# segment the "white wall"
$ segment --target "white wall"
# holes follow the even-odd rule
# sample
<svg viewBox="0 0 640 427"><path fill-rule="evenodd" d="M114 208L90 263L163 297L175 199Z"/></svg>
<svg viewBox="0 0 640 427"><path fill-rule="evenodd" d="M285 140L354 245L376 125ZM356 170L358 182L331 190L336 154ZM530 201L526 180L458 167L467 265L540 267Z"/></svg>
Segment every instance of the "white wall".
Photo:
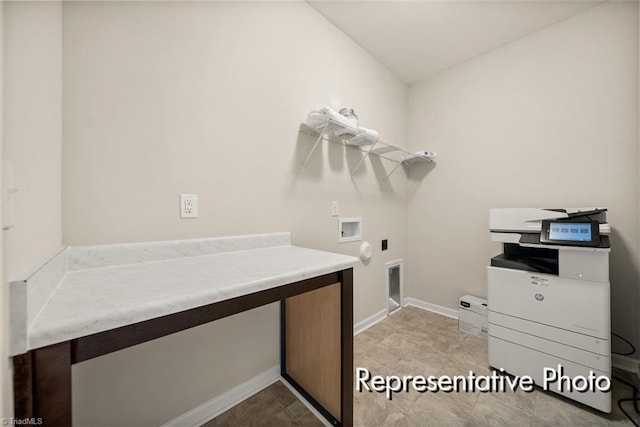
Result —
<svg viewBox="0 0 640 427"><path fill-rule="evenodd" d="M394 165L367 162L352 180L348 174L360 155L337 144L323 144L301 176L299 166L315 139L297 131L310 108L351 106L356 109L361 125L377 129L386 139L406 145L406 86L357 45L303 2L64 2L63 13L63 239L66 244L88 244L286 231L291 231L294 244L356 255L359 243L337 244L337 219L330 217L330 200L339 200L342 216L363 216L364 238L374 245L373 262L355 270L355 317L357 322L385 308L384 262L406 256L406 176L397 171L389 182L384 179L384 169ZM74 366L74 421L81 424L161 424L278 363L278 313L274 305ZM178 193L199 193L199 219L178 219ZM379 248L381 238L388 238L390 249L382 254Z"/></svg>
<svg viewBox="0 0 640 427"><path fill-rule="evenodd" d="M21 190L15 195L15 224L13 228L3 232L3 283L29 271L61 246L61 4L57 2L3 2L3 69L2 156L13 163L13 184ZM2 305L2 359L0 370L2 381L2 414L9 417L13 410L10 362L7 356L6 339L7 287L5 284L0 301Z"/></svg>
<svg viewBox="0 0 640 427"><path fill-rule="evenodd" d="M9 417L11 413L11 370L8 355L8 287L3 285L0 294L0 310L3 314L0 320L0 360L2 361L0 367L0 417ZM4 52L4 3L0 3L0 35L3 41L0 45L0 150L2 149L3 133L3 113L4 109L3 100ZM0 277L3 284L7 282L4 276L3 259L3 236L0 232ZM2 164L0 161L0 190L2 187ZM0 209L0 223L2 223L2 209Z"/></svg>
<svg viewBox="0 0 640 427"><path fill-rule="evenodd" d="M59 2L5 2L5 64L4 99L5 103L3 156L13 163L15 186L21 190L15 195L15 227L5 233L5 262L6 274L9 279L28 272L61 246L61 72L61 7Z"/></svg>
<svg viewBox="0 0 640 427"><path fill-rule="evenodd" d="M599 7L443 73L411 88L408 105L406 87L369 55L303 3L270 3L66 2L62 7L62 31L59 3L6 3L4 14L4 156L15 161L19 224L4 236L5 278L24 272L60 245L60 82L62 78L62 213L62 240L67 244L94 244L291 230L295 244L356 255L358 243L336 244L336 219L329 216L329 201L340 200L342 216L363 216L365 238L375 247L373 263L356 268L355 311L356 322L384 308L384 262L408 256L408 296L451 307L464 292L484 296L486 261L500 250L487 233L487 208L500 206L607 205L613 227L612 286L614 329L638 342L638 265L640 261L638 215L638 42L636 5L614 3ZM269 306L74 366L74 419L79 424L158 424L166 421L278 363L277 307ZM348 173L359 157L336 144L324 144L301 176L297 169L314 139L297 131L308 110L322 105L355 107L362 125L378 129L386 139L405 145L409 110L408 140L414 149L429 148L441 155L437 167L413 169L406 200L407 181L401 171L385 182L383 168L392 166L368 163L352 180ZM181 191L200 194L200 219L178 220L177 201ZM10 390L7 364L1 370L4 391ZM389 237L390 251L379 252L379 239ZM3 394L3 417L12 401ZM561 154L577 158L568 168Z"/></svg>
<svg viewBox="0 0 640 427"><path fill-rule="evenodd" d="M638 344L639 264L638 219L638 22L637 3L609 2L437 75L411 87L409 97L409 143L415 149L427 147L439 153L439 163L422 181L410 184L409 215L409 296L452 308L456 307L458 297L468 293L486 297L486 267L490 257L501 252L499 244L489 242L488 209L492 207L534 207L605 206L609 208L608 219L612 226L611 285L613 330Z"/></svg>

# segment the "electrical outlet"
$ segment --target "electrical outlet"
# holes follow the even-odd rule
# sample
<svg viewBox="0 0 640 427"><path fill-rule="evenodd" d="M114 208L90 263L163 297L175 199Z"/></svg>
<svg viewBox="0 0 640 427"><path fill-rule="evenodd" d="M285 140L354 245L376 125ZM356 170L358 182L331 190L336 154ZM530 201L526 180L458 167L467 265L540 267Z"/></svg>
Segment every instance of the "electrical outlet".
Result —
<svg viewBox="0 0 640 427"><path fill-rule="evenodd" d="M331 204L331 216L335 217L339 216L339 202L337 201L332 201Z"/></svg>
<svg viewBox="0 0 640 427"><path fill-rule="evenodd" d="M180 194L180 218L198 218L198 198L197 194Z"/></svg>

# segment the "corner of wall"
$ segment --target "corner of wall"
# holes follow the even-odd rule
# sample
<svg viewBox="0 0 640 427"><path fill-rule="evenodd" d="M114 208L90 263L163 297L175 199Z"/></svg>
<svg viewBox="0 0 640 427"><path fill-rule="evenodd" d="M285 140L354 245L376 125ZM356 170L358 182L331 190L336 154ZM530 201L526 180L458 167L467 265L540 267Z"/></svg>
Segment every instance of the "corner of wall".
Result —
<svg viewBox="0 0 640 427"><path fill-rule="evenodd" d="M638 7L638 71L638 100L639 105L638 110L638 122L637 126L638 138L637 146L638 158L637 172L636 183L638 183L638 193L637 222L638 246L640 249L640 7ZM636 342L640 342L640 326L638 324ZM640 269L640 250L637 255L637 260L636 260L638 268ZM640 286L639 282L638 286Z"/></svg>
<svg viewBox="0 0 640 427"><path fill-rule="evenodd" d="M2 41L0 48L0 94L1 102L0 127L2 159L11 161L13 172L11 178L20 191L14 195L14 226L0 235L0 276L5 284L13 277L31 269L61 246L61 115L62 31L62 1L47 2L0 2L0 17ZM13 415L12 370L8 350L8 286L2 286L0 297L0 325L2 329L0 348L0 390L1 418L8 418Z"/></svg>
<svg viewBox="0 0 640 427"><path fill-rule="evenodd" d="M2 313L0 320L0 412L0 418L7 418L12 416L11 405L11 397L10 393L12 372L9 361L8 350L8 290L7 281L4 274L4 269L3 232L0 230L0 279L3 285L0 292L0 313ZM4 104L4 42L5 38L4 11L4 2L0 2L0 36L2 41L0 44L0 155L4 146L4 130L3 126ZM2 163L0 160L0 194L4 196L2 174ZM0 203L0 225L2 222L2 203Z"/></svg>

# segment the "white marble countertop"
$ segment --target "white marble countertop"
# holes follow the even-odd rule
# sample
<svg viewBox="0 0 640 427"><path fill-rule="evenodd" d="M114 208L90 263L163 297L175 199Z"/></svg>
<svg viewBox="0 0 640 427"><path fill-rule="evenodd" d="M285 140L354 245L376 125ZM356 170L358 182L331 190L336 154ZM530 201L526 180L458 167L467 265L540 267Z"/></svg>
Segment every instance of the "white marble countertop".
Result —
<svg viewBox="0 0 640 427"><path fill-rule="evenodd" d="M11 351L13 355L29 350L213 303L352 267L360 261L355 257L292 246L288 233L276 233L272 235L255 235L257 244L247 244L246 236L239 237L245 240L243 245L234 245L231 238L226 238L224 248L220 250L219 239L180 240L182 249L197 241L198 251L188 250L158 255L158 248L164 248L161 242L122 245L122 250L118 251L118 245L84 248L67 261L67 270L58 284L54 287L47 300L32 318L24 321L27 326L27 337L16 337ZM203 243L214 243L215 249L207 249L205 254L199 254ZM121 256L128 251L132 262ZM154 247L153 255L149 257L149 247ZM72 256L73 250L65 255Z"/></svg>

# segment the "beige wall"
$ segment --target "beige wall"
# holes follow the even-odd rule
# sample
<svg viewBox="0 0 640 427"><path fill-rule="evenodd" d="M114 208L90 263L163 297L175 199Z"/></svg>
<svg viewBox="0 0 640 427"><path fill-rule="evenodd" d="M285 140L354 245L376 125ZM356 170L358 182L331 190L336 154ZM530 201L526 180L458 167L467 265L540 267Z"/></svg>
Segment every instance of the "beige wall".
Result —
<svg viewBox="0 0 640 427"><path fill-rule="evenodd" d="M303 3L178 3L66 2L62 7L62 30L59 3L6 3L4 14L4 156L13 159L18 196L15 228L4 234L5 278L27 271L60 245L60 154L62 150L62 239L65 244L92 244L238 234L290 230L295 244L356 255L359 243L336 244L337 220L329 216L330 200L340 200L342 216L363 216L365 238L375 247L372 263L356 268L355 315L357 322L385 308L384 262L410 256L405 269L408 296L453 308L461 294L486 295L485 266L501 248L488 240L487 211L489 207L526 206L607 205L613 227L612 284L614 330L638 342L638 266L640 262L638 168L638 42L636 5L614 3L599 7L447 71L410 88L407 104L407 88L367 53ZM160 424L278 364L278 307L272 305L77 365L73 369L75 421L80 424ZM323 145L301 176L297 169L314 139L297 131L309 109L326 105L355 107L362 125L378 129L385 138L400 144L409 144L439 152L437 167L415 169L408 184L401 169L387 183L383 164L369 163L351 179L348 172L359 156L337 144ZM200 219L179 221L177 201L181 191L200 195ZM8 359L2 359L3 415L10 412ZM381 254L378 240L389 237L390 250ZM568 167L561 157L570 155L575 160ZM60 115L64 140L60 150Z"/></svg>
<svg viewBox="0 0 640 427"><path fill-rule="evenodd" d="M59 2L5 2L5 38L4 133L3 157L13 162L14 184L20 189L15 195L15 227L4 233L6 276L10 279L28 272L59 248L61 243L61 82L61 6Z"/></svg>
<svg viewBox="0 0 640 427"><path fill-rule="evenodd" d="M387 182L383 171L394 165L368 163L351 179L348 171L358 159L358 153L337 144L322 144L301 176L299 166L315 139L297 131L310 108L353 106L362 125L377 129L386 139L406 145L406 86L362 49L303 2L157 2L66 2L63 7L63 239L65 244L90 244L285 231L291 231L294 244L355 255L360 243L337 244L337 219L330 216L330 200L339 200L342 216L363 216L364 238L374 246L373 261L355 271L355 317L357 322L385 308L384 262L406 257L406 178L400 170ZM272 306L74 366L74 420L81 424L161 424L279 363L278 307ZM178 219L178 195L182 192L199 194L199 219ZM381 254L378 240L388 237L390 250Z"/></svg>
<svg viewBox="0 0 640 427"><path fill-rule="evenodd" d="M10 392L11 386L11 371L9 363L8 352L8 287L3 285L0 294L0 311L3 315L0 319L0 356L1 360L0 369L0 418L11 416L11 396ZM2 147L3 135L3 116L4 106L3 87L4 65L4 3L0 1L0 35L3 41L0 45L0 151ZM0 277L3 284L6 283L3 266L3 233L0 233ZM0 162L0 190L2 187L2 162ZM2 223L2 209L0 209L0 223Z"/></svg>
<svg viewBox="0 0 640 427"><path fill-rule="evenodd" d="M3 37L4 62L3 73L3 101L2 156L13 163L13 184L21 190L15 195L15 227L3 232L3 250L4 280L10 280L29 271L60 247L61 241L61 4L57 2L4 2ZM6 349L6 307L3 312L2 363L2 413L8 415L12 413L11 376ZM0 300L5 307L7 286L3 286L4 291Z"/></svg>
<svg viewBox="0 0 640 427"><path fill-rule="evenodd" d="M638 22L637 3L609 2L435 76L409 88L409 142L414 149L426 147L439 153L439 163L422 182L409 184L409 292L411 296L455 309L458 297L468 293L486 297L486 267L490 257L501 251L499 244L490 242L488 230L488 209L492 207L532 207L605 206L609 208L608 219L612 226L611 285L613 330L638 344L639 261L638 222Z"/></svg>

